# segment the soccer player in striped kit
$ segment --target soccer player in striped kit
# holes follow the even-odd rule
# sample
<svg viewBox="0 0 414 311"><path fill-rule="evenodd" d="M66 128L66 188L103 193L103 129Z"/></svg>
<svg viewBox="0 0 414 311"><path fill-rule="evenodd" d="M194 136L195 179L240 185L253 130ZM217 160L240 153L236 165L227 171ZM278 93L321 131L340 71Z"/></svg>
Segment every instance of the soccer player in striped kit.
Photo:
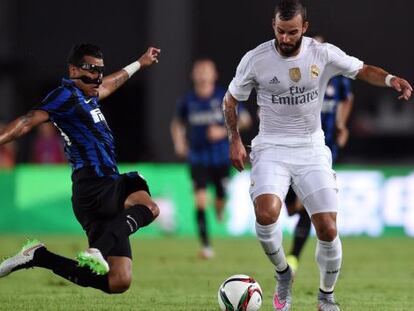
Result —
<svg viewBox="0 0 414 311"><path fill-rule="evenodd" d="M223 102L223 106L230 144L230 156L233 166L239 170L243 170L246 152L237 129L237 101L246 101L254 87L257 93L257 103L260 108L260 126L258 135L253 139L250 156L252 164L250 194L255 207L256 221L256 233L265 253L275 268L277 282L273 300L274 310L289 311L292 304L291 288L292 282L292 271L287 262L282 245L282 232L278 219L283 201L291 185L311 217L317 236L316 258L320 273L320 282L317 298L319 311L335 311L340 310L334 299L334 289L340 271L342 259L342 249L336 226L337 204L337 188L330 150L325 144L323 132L321 128L321 107L328 82L333 76L341 75L362 80L377 86L390 87L402 93L398 98L408 100L411 96L412 88L406 80L388 73L381 68L365 64L357 58L349 56L337 47L327 43L320 43L304 35L309 25L304 6L297 0L282 0L275 8L272 24L274 30L275 38L262 44L245 54L237 68L235 76L230 84Z"/></svg>
<svg viewBox="0 0 414 311"><path fill-rule="evenodd" d="M81 44L73 46L68 58L68 77L62 80L62 85L50 92L42 102L23 116L10 123L0 133L0 145L14 140L24 135L37 125L50 121L60 130L65 142L65 152L72 167L72 204L75 216L87 234L89 245L87 250L79 253L76 261L50 252L43 243L36 240L30 241L14 256L0 263L0 278L23 268L40 267L51 270L56 274L80 286L97 288L107 293L123 293L130 287L132 272L132 257L129 236L140 228L149 224L159 215L159 208L151 198L147 182L136 172L122 174L118 172L115 156L114 139L111 131L100 108L99 101L111 95L141 68L147 67L158 62L159 49L151 47L136 61L118 71L107 76L103 76L104 67L103 54L99 47L91 44Z"/></svg>

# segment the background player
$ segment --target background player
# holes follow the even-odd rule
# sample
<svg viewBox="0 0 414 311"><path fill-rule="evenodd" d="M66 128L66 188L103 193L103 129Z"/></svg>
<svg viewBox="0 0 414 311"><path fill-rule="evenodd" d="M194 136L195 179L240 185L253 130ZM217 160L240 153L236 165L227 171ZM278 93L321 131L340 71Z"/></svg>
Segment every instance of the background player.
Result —
<svg viewBox="0 0 414 311"><path fill-rule="evenodd" d="M353 105L353 95L351 91L351 80L343 76L336 76L329 81L326 90L322 106L321 115L322 130L324 131L326 145L330 148L332 155L332 162L335 163L338 155L338 149L344 147L348 141L349 135L347 124ZM300 255L304 247L310 233L311 227L311 221L307 212L291 187L286 196L285 202L289 216L293 215L297 213L299 218L294 230L292 247L287 259L288 262L293 271L296 272L298 268ZM324 41L322 35L312 35L313 38L322 43Z"/></svg>
<svg viewBox="0 0 414 311"><path fill-rule="evenodd" d="M51 270L56 274L78 285L93 287L108 293L122 293L130 287L132 271L132 260L129 235L152 222L159 214L159 208L150 197L147 182L136 172L120 174L116 165L113 135L99 107L98 101L107 97L114 92L142 67L146 67L158 62L159 49L151 47L138 60L109 76L103 77L104 66L103 55L99 47L89 44L75 45L68 57L68 78L63 78L61 86L49 93L42 103L23 116L10 123L0 133L0 146L24 135L37 125L50 121L54 123L65 139L65 152L73 168L72 179L72 203L75 216L87 234L90 248L79 254L76 261L57 255L47 250L43 243L35 240L26 244L18 254L0 263L0 278L23 268L40 267Z"/></svg>
<svg viewBox="0 0 414 311"><path fill-rule="evenodd" d="M182 158L187 158L190 168L193 185L197 224L202 247L200 252L200 256L207 259L213 257L214 254L209 240L205 209L207 205L207 184L212 183L215 188L215 206L217 218L222 221L225 202L225 185L228 179L230 171L229 146L222 110L222 99L225 93L224 89L216 85L218 74L215 63L209 58L196 60L193 65L192 74L193 89L178 101L176 114L171 123L171 133L176 154ZM243 109L239 109L239 125L241 129L249 127L251 123L250 115ZM187 128L189 132L187 141Z"/></svg>
<svg viewBox="0 0 414 311"><path fill-rule="evenodd" d="M407 100L411 97L412 88L406 80L392 75L380 68L365 64L354 57L348 56L341 49L329 44L322 44L313 39L304 36L309 24L307 20L306 10L298 0L282 0L276 7L272 23L275 39L266 42L245 54L237 68L236 74L231 83L224 99L224 112L230 143L230 158L235 168L243 171L246 152L238 132L236 111L237 101L246 101L254 87L257 93L257 102L260 107L260 127L258 135L253 139L250 156L252 164L250 194L255 206L256 222L256 233L265 253L275 268L277 283L273 303L275 310L287 311L291 309L292 300L291 287L293 278L292 271L287 263L282 244L282 235L281 226L277 223L282 203L291 184L310 215L317 234L316 260L320 271L320 284L317 297L319 311L334 311L339 310L334 298L334 290L341 266L342 258L342 248L336 225L337 205L337 189L330 151L326 146L320 120L321 106L328 81L334 76L342 75L363 80L377 86L389 86L402 93L398 98Z"/></svg>

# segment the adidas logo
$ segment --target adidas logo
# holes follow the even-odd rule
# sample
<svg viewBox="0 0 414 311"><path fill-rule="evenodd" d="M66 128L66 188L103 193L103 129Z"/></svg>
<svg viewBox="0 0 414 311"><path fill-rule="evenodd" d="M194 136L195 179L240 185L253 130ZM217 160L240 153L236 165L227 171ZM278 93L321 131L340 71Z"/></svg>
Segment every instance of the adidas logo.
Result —
<svg viewBox="0 0 414 311"><path fill-rule="evenodd" d="M274 78L269 81L269 84L279 84L280 82L276 76L274 76Z"/></svg>

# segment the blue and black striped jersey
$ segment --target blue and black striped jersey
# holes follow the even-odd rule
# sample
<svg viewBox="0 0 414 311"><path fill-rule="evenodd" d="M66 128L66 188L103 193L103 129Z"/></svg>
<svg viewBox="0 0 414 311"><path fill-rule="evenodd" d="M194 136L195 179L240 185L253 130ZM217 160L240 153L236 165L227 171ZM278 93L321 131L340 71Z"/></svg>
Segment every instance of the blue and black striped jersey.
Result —
<svg viewBox="0 0 414 311"><path fill-rule="evenodd" d="M77 88L73 81L68 79L62 79L62 85L48 94L41 104L33 108L36 110L43 110L48 112L50 119L60 131L65 141L65 153L74 170L88 166L94 167L98 176L104 176L103 168L109 169L116 173L118 172L116 164L114 142L113 135L100 109L97 97L86 97L81 90Z"/></svg>
<svg viewBox="0 0 414 311"><path fill-rule="evenodd" d="M351 92L351 88L350 81L348 78L341 76L336 76L329 81L325 94L323 103L321 116L322 128L324 132L325 136L325 142L327 146L331 149L333 161L335 161L337 157L338 153L338 147L336 143L336 116L337 108L341 101L345 100L350 96Z"/></svg>

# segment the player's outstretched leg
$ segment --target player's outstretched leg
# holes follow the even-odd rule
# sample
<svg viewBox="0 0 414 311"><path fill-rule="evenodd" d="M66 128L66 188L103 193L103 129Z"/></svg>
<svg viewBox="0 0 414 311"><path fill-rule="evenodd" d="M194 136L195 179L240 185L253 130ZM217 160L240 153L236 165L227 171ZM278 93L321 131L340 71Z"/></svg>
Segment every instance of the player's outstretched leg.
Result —
<svg viewBox="0 0 414 311"><path fill-rule="evenodd" d="M16 255L5 260L0 265L0 277L4 277L13 272L26 268L41 267L52 271L56 274L80 286L87 287L91 287L102 290L107 293L111 292L109 288L108 274L102 275L98 275L94 273L88 268L84 267L80 267L76 261L58 255L48 251L43 243L42 243L37 240L31 240L26 243Z"/></svg>
<svg viewBox="0 0 414 311"><path fill-rule="evenodd" d="M35 251L40 248L45 246L44 244L37 240L28 240L17 254L4 260L0 265L0 278L4 277L13 272L24 268L28 268L33 266L32 264L34 256Z"/></svg>

